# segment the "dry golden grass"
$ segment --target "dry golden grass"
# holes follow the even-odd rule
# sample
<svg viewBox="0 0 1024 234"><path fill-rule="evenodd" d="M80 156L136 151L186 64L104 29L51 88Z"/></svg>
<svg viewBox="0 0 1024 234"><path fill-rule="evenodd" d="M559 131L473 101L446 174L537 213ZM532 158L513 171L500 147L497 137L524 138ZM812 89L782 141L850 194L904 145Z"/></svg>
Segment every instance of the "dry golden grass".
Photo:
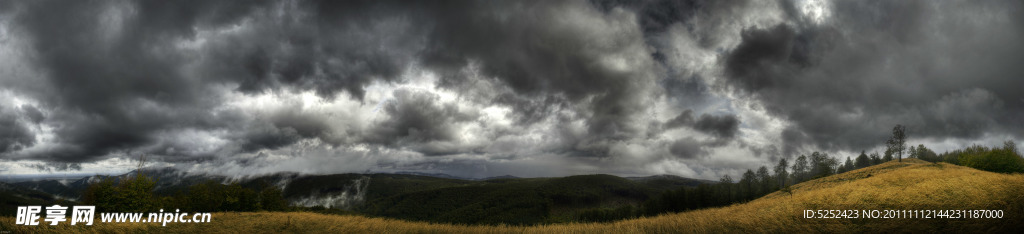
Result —
<svg viewBox="0 0 1024 234"><path fill-rule="evenodd" d="M211 223L174 223L162 228L159 224L138 224L98 223L94 226L71 226L64 224L56 226L14 226L12 217L0 217L0 231L37 232L133 233L144 232L199 233L266 233L287 232L310 233L518 233L642 233L687 232L731 233L740 232L769 233L786 232L861 232L882 230L919 231L1002 232L1020 230L1024 216L1024 175L997 174L944 163L935 164L913 159L905 159L902 163L890 162L838 175L817 179L793 186L793 194L777 192L744 204L607 223L582 223L533 226L473 226L414 222L388 219L292 212L288 213L215 213ZM1005 216L1000 219L804 219L802 211L806 209L1003 209Z"/></svg>

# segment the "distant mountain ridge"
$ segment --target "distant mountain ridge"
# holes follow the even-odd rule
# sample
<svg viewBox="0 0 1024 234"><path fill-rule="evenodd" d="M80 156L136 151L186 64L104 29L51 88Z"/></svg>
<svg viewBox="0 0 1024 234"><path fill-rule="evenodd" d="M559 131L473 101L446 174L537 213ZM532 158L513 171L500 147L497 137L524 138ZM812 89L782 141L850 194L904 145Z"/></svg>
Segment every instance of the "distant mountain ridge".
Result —
<svg viewBox="0 0 1024 234"><path fill-rule="evenodd" d="M718 183L718 181L707 180L699 179L695 179L673 175L663 174L661 175L657 175L641 177L623 177L625 178L634 181L648 184L652 186L659 187L695 187L701 184L711 184Z"/></svg>
<svg viewBox="0 0 1024 234"><path fill-rule="evenodd" d="M393 174L412 175L432 177L439 178L454 179L476 181L483 181L495 179L511 179L524 178L510 175L506 175L486 177L463 177L457 176L441 173L429 173L419 172L401 171L398 172L390 173L371 173L374 174Z"/></svg>

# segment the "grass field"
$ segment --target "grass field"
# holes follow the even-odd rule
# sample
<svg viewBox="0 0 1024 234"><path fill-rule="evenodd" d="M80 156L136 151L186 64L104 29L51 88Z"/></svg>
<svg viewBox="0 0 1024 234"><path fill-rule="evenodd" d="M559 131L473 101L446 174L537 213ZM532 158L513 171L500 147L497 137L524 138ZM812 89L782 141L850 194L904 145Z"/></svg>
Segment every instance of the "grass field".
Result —
<svg viewBox="0 0 1024 234"><path fill-rule="evenodd" d="M257 233L280 232L319 233L396 233L507 232L632 233L695 232L731 233L740 232L862 232L880 229L921 232L947 231L966 232L1012 232L1024 229L1024 175L994 173L943 163L934 164L914 159L905 159L902 163L894 161L837 175L817 179L794 185L791 193L777 192L744 204L607 223L584 223L529 226L474 226L413 222L390 219L294 212L290 213L263 212L251 213L214 213L211 224L173 223L163 227L157 224L98 223L94 226L70 226L66 223L56 226L14 226L14 217L0 217L0 233L49 232L127 233L150 232L194 233ZM804 219L802 211L806 209L1000 209L1005 213L1001 219Z"/></svg>

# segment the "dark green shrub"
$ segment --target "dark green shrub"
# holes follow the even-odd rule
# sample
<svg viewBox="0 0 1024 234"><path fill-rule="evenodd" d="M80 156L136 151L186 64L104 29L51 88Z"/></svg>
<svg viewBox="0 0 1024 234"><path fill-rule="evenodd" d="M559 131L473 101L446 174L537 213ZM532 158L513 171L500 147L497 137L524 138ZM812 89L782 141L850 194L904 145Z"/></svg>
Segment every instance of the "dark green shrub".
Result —
<svg viewBox="0 0 1024 234"><path fill-rule="evenodd" d="M83 194L82 198L83 204L91 205L95 205L100 212L153 212L158 209L162 201L160 198L154 196L153 192L156 182L150 178L139 173L138 175L122 179L115 184L116 178L106 178L96 183L89 185Z"/></svg>
<svg viewBox="0 0 1024 234"><path fill-rule="evenodd" d="M1004 173L1024 172L1024 161L1019 155L1012 151L1004 149L994 149L989 151L969 155L961 158L962 165L983 170Z"/></svg>
<svg viewBox="0 0 1024 234"><path fill-rule="evenodd" d="M945 162L974 168L988 171L1004 173L1015 173L1024 172L1024 158L1022 158L1014 143L1008 140L1002 148L990 148L983 146L976 145L962 149L946 153L939 156Z"/></svg>

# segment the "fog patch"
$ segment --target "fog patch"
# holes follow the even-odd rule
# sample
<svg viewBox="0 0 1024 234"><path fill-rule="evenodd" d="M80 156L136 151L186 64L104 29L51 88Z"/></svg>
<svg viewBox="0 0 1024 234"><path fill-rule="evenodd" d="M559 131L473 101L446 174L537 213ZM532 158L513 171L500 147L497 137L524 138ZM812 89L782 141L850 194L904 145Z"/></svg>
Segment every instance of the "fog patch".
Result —
<svg viewBox="0 0 1024 234"><path fill-rule="evenodd" d="M365 197L370 181L370 177L364 176L360 178L353 180L351 185L346 186L342 191L328 194L322 194L319 192L314 192L308 196L292 200L291 204L295 206L310 207L320 206L326 208L338 208L347 210L365 201Z"/></svg>

